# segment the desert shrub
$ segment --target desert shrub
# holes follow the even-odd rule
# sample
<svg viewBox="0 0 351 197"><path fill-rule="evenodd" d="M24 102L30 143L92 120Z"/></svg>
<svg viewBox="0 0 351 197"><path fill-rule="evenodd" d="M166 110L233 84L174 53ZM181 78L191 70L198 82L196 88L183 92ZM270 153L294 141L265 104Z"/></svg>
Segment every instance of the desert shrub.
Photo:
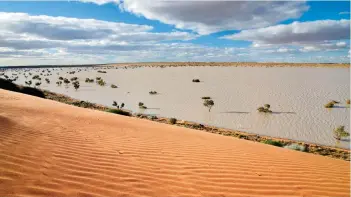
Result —
<svg viewBox="0 0 351 197"><path fill-rule="evenodd" d="M59 77L59 80L63 80L63 77Z"/></svg>
<svg viewBox="0 0 351 197"><path fill-rule="evenodd" d="M336 140L341 140L342 138L347 137L350 135L347 131L346 133L344 126L340 126L336 128L336 130L335 128L333 132L334 134L334 138L338 139Z"/></svg>
<svg viewBox="0 0 351 197"><path fill-rule="evenodd" d="M325 108L333 108L335 103L332 101L324 105Z"/></svg>
<svg viewBox="0 0 351 197"><path fill-rule="evenodd" d="M77 81L75 81L72 83L75 89L77 90L80 86L79 82Z"/></svg>
<svg viewBox="0 0 351 197"><path fill-rule="evenodd" d="M67 78L63 78L65 79L63 80L65 84L71 83L70 82Z"/></svg>
<svg viewBox="0 0 351 197"><path fill-rule="evenodd" d="M201 81L198 79L193 79L192 82L196 82L197 83Z"/></svg>
<svg viewBox="0 0 351 197"><path fill-rule="evenodd" d="M117 86L113 84L111 84L111 88L117 88Z"/></svg>
<svg viewBox="0 0 351 197"><path fill-rule="evenodd" d="M350 105L350 99L347 99L346 102L346 104Z"/></svg>
<svg viewBox="0 0 351 197"><path fill-rule="evenodd" d="M25 84L30 86L32 83L32 81L30 79L29 81L25 81Z"/></svg>
<svg viewBox="0 0 351 197"><path fill-rule="evenodd" d="M44 80L48 83L50 83L50 80L47 78Z"/></svg>
<svg viewBox="0 0 351 197"><path fill-rule="evenodd" d="M143 104L145 103L139 102L138 105L140 109L147 109L147 107Z"/></svg>
<svg viewBox="0 0 351 197"><path fill-rule="evenodd" d="M206 97L201 97L201 99L211 99L211 97L205 96Z"/></svg>
<svg viewBox="0 0 351 197"><path fill-rule="evenodd" d="M86 78L85 81L87 83L93 83L94 81L94 79L92 79Z"/></svg>
<svg viewBox="0 0 351 197"><path fill-rule="evenodd" d="M157 91L150 91L149 93L150 95L154 95L157 94Z"/></svg>
<svg viewBox="0 0 351 197"><path fill-rule="evenodd" d="M284 148L291 149L291 150L295 150L299 151L304 152L306 151L306 147L304 145L296 144L298 143L294 143L289 145L284 146Z"/></svg>
<svg viewBox="0 0 351 197"><path fill-rule="evenodd" d="M35 85L36 86L40 86L42 84L40 82L36 82Z"/></svg>
<svg viewBox="0 0 351 197"><path fill-rule="evenodd" d="M35 75L31 78L34 79L40 79L39 75Z"/></svg>
<svg viewBox="0 0 351 197"><path fill-rule="evenodd" d="M109 109L105 111L108 112L121 115L127 116L131 116L131 113L130 112L119 109Z"/></svg>
<svg viewBox="0 0 351 197"><path fill-rule="evenodd" d="M103 80L101 79L97 81L96 81L98 85L103 86L107 85L105 84L107 83Z"/></svg>
<svg viewBox="0 0 351 197"><path fill-rule="evenodd" d="M206 99L206 101L205 99L203 104L206 108L207 106L209 110L209 113L214 104L214 102L215 101L211 100Z"/></svg>
<svg viewBox="0 0 351 197"><path fill-rule="evenodd" d="M57 85L61 85L62 83L62 81L57 81L56 83Z"/></svg>
<svg viewBox="0 0 351 197"><path fill-rule="evenodd" d="M44 92L43 92L40 90L36 88L28 87L22 87L21 90L22 93L38 97L43 98L45 98L45 96Z"/></svg>
<svg viewBox="0 0 351 197"><path fill-rule="evenodd" d="M270 109L270 105L269 104L265 104L263 108L262 106L256 109L260 112L267 113L272 113L272 111Z"/></svg>
<svg viewBox="0 0 351 197"><path fill-rule="evenodd" d="M176 118L170 118L169 121L170 124L176 124L177 120Z"/></svg>
<svg viewBox="0 0 351 197"><path fill-rule="evenodd" d="M101 73L106 73L106 71L97 70L99 71L96 72Z"/></svg>
<svg viewBox="0 0 351 197"><path fill-rule="evenodd" d="M78 80L78 77L73 77L72 76L71 81L75 81Z"/></svg>
<svg viewBox="0 0 351 197"><path fill-rule="evenodd" d="M269 139L262 141L262 143L271 145L281 147L284 145L279 141L271 140L272 139Z"/></svg>
<svg viewBox="0 0 351 197"><path fill-rule="evenodd" d="M96 80L101 80L101 77L96 77Z"/></svg>

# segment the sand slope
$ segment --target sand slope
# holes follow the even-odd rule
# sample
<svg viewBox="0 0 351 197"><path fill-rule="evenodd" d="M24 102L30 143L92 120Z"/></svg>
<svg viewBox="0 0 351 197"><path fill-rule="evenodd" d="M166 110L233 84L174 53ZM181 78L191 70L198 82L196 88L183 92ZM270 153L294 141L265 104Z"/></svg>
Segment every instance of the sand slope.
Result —
<svg viewBox="0 0 351 197"><path fill-rule="evenodd" d="M0 90L0 196L142 196L349 196L350 185L349 162L275 147L262 144L154 122L75 107L52 101L6 91Z"/></svg>

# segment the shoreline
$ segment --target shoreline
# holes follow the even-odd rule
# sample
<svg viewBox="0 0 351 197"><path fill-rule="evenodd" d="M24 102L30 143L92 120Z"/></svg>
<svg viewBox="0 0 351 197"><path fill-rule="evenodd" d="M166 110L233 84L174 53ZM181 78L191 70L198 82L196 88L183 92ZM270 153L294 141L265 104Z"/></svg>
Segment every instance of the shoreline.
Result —
<svg viewBox="0 0 351 197"><path fill-rule="evenodd" d="M350 63L277 63L273 62L269 63L249 62L133 62L130 63L115 63L101 64L67 65L38 65L16 66L0 66L0 69L9 69L32 68L66 68L73 67L71 68L82 67L133 67L131 68L140 67L188 67L200 66L223 67L268 67L266 68L273 67L303 67L326 68L350 68Z"/></svg>
<svg viewBox="0 0 351 197"><path fill-rule="evenodd" d="M183 120L177 120L173 125L202 131L221 135L234 137L251 141L256 142L262 143L266 140L272 140L281 143L282 147L293 144L297 144L305 147L306 153L310 153L348 161L350 161L350 150L341 148L328 146L306 142L294 140L275 137L259 135L257 134L240 131L201 124L189 121ZM40 89L44 92L46 99L52 100L63 103L80 107L87 108L95 110L104 111L112 109L117 109L102 105L88 102L73 98L63 94L56 93L49 91ZM127 110L122 110L129 112L131 117L143 119L160 123L171 124L170 121L171 118L155 116L143 114L133 113Z"/></svg>

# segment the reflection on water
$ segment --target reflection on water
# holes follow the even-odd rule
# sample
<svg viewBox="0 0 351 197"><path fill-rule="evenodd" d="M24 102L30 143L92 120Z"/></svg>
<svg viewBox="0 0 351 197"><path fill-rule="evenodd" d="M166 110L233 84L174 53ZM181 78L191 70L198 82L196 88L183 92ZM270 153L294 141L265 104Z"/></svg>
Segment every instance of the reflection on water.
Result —
<svg viewBox="0 0 351 197"><path fill-rule="evenodd" d="M305 141L334 146L336 142L332 134L333 129L340 125L344 125L346 130L350 132L350 118L349 109L345 104L345 99L350 98L350 73L348 68L329 68L273 67L269 68L259 67L188 67L154 68L145 67L132 69L106 69L107 73L99 73L91 68L81 68L82 72L77 72L73 75L66 73L79 68L64 68L47 77L52 81L47 85L43 75L41 88L68 95L75 98L105 105L112 106L112 101L125 102L125 108L133 111L186 120L227 128L236 129L259 134ZM66 88L55 84L59 76L70 78L74 76L78 76L81 86L76 92L71 84ZM95 83L84 83L86 77L92 78L101 77L108 83L103 88ZM210 96L215 103L210 113L203 105L202 96ZM272 114L259 114L256 109L266 103L271 105ZM341 102L336 108L328 110L323 106L331 100L336 100ZM137 102L143 102L150 109L140 110ZM348 147L349 141L342 141L337 146ZM25 78L20 74L18 83L24 84ZM158 95L150 95L148 91L158 91ZM201 83L192 83L195 78L200 79ZM33 69L33 75L38 72L44 69ZM119 88L111 89L110 84L115 84Z"/></svg>

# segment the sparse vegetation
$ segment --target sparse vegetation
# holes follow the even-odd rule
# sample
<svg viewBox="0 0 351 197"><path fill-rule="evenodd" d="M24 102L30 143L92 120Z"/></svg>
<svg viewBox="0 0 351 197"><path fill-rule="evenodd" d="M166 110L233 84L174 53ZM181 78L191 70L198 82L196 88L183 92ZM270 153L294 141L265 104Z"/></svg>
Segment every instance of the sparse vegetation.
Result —
<svg viewBox="0 0 351 197"><path fill-rule="evenodd" d="M96 72L101 73L106 73L106 71L97 70L99 71Z"/></svg>
<svg viewBox="0 0 351 197"><path fill-rule="evenodd" d="M157 91L150 91L149 94L152 95L158 94Z"/></svg>
<svg viewBox="0 0 351 197"><path fill-rule="evenodd" d="M78 77L73 77L69 80L74 81L78 80Z"/></svg>
<svg viewBox="0 0 351 197"><path fill-rule="evenodd" d="M94 81L94 79L92 79L86 78L85 81L87 83L93 83Z"/></svg>
<svg viewBox="0 0 351 197"><path fill-rule="evenodd" d="M95 82L97 83L97 84L101 86L105 86L106 84L106 82L102 79L101 78Z"/></svg>
<svg viewBox="0 0 351 197"><path fill-rule="evenodd" d="M268 113L272 113L272 111L270 109L270 105L268 104L266 104L262 107L257 108L257 109L259 112Z"/></svg>
<svg viewBox="0 0 351 197"><path fill-rule="evenodd" d="M119 109L109 109L105 111L107 112L117 114L127 116L131 116L131 113L130 112Z"/></svg>
<svg viewBox="0 0 351 197"><path fill-rule="evenodd" d="M209 109L209 113L211 110L211 109L214 105L214 101L213 100L205 99L203 105Z"/></svg>
<svg viewBox="0 0 351 197"><path fill-rule="evenodd" d="M281 147L284 145L279 141L274 140L270 139L266 139L268 140L263 140L262 143L271 145Z"/></svg>
<svg viewBox="0 0 351 197"><path fill-rule="evenodd" d="M65 79L63 80L65 84L69 84L70 82L67 78L63 78Z"/></svg>
<svg viewBox="0 0 351 197"><path fill-rule="evenodd" d="M117 86L113 84L111 84L111 88L117 88Z"/></svg>
<svg viewBox="0 0 351 197"><path fill-rule="evenodd" d="M57 81L56 84L60 86L62 83L62 81Z"/></svg>
<svg viewBox="0 0 351 197"><path fill-rule="evenodd" d="M170 124L176 124L177 120L176 118L170 118L169 121Z"/></svg>
<svg viewBox="0 0 351 197"><path fill-rule="evenodd" d="M201 99L211 99L211 97L205 96L206 97L201 97Z"/></svg>
<svg viewBox="0 0 351 197"><path fill-rule="evenodd" d="M72 83L75 89L75 90L79 89L80 85L78 81L75 81Z"/></svg>
<svg viewBox="0 0 351 197"><path fill-rule="evenodd" d="M350 135L349 133L345 131L345 127L344 126L340 126L336 128L336 130L335 128L333 132L334 134L334 138L338 140L342 140L342 138L347 137Z"/></svg>
<svg viewBox="0 0 351 197"><path fill-rule="evenodd" d="M40 86L41 84L41 82L37 82L36 81L35 86Z"/></svg>
<svg viewBox="0 0 351 197"><path fill-rule="evenodd" d="M284 148L291 149L291 150L295 150L303 152L306 152L306 147L305 145L301 145L296 143L292 143L292 144L284 146Z"/></svg>
<svg viewBox="0 0 351 197"><path fill-rule="evenodd" d="M45 78L45 81L48 83L50 83L50 80L47 78Z"/></svg>
<svg viewBox="0 0 351 197"><path fill-rule="evenodd" d="M63 80L64 78L60 76L59 79L59 80Z"/></svg>

